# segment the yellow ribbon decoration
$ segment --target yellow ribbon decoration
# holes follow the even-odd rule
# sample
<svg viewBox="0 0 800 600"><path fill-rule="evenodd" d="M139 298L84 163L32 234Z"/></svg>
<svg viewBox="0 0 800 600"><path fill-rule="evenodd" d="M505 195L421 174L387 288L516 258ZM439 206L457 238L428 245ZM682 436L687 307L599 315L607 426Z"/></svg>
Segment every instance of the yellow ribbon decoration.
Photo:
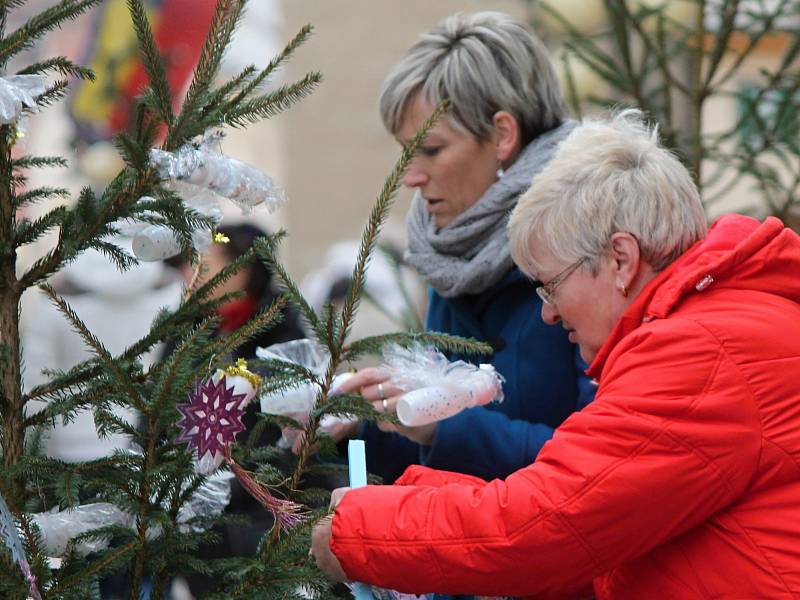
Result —
<svg viewBox="0 0 800 600"><path fill-rule="evenodd" d="M261 376L250 371L246 360L242 358L238 358L235 365L230 365L223 370L227 375L234 376L240 376L246 379L254 388L258 388L262 381Z"/></svg>

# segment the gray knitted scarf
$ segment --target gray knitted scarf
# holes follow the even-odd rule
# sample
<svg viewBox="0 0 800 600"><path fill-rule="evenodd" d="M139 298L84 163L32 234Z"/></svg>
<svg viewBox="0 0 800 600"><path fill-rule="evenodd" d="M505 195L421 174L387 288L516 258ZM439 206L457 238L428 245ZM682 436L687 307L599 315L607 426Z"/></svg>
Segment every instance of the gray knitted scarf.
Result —
<svg viewBox="0 0 800 600"><path fill-rule="evenodd" d="M490 186L477 203L459 215L446 228L438 229L426 206L426 202L419 192L415 195L407 219L408 246L404 257L441 296L450 298L465 294L481 293L496 283L510 270L512 263L506 226L511 212L515 206L519 196L529 188L533 178L554 156L557 146L576 126L575 121L567 121L560 126L538 137L525 147L519 157L500 179Z"/></svg>

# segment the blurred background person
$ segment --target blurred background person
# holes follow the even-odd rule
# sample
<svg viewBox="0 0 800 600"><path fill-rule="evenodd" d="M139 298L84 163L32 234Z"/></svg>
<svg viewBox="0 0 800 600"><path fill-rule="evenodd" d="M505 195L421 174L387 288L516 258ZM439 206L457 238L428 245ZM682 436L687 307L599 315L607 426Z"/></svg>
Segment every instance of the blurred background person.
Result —
<svg viewBox="0 0 800 600"><path fill-rule="evenodd" d="M176 308L180 300L181 288L179 278L161 262L141 263L122 273L104 254L90 248L54 278L53 284L67 302L112 355L118 355L147 332L152 321L162 308ZM69 321L45 295L37 290L25 307L25 326L22 331L25 388L29 390L50 380L42 370L67 370L92 356L91 351ZM58 417L45 435L46 441L43 450L50 456L71 462L91 460L109 455L116 448L129 448L131 440L119 433L103 437L96 433L93 412L81 409L70 423ZM163 349L157 346L143 356L145 366L152 364ZM133 424L136 420L136 415L116 407L115 414ZM130 238L118 237L113 242L130 252ZM41 403L36 403L37 409L44 407Z"/></svg>

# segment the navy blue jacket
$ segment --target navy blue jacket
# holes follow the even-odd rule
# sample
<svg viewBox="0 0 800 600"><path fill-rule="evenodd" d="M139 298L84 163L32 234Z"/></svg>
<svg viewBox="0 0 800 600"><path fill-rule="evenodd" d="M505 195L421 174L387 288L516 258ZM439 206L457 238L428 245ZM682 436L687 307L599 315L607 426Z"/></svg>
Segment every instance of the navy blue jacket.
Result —
<svg viewBox="0 0 800 600"><path fill-rule="evenodd" d="M496 351L490 356L449 356L475 363L491 363L505 378L503 402L469 409L438 423L432 446L420 446L397 434L382 433L372 423L362 427L361 436L366 442L368 469L384 478L384 482L393 482L410 464L422 464L430 467L475 475L485 479L502 478L532 462L555 428L573 412L592 401L595 386L583 373L585 365L562 327L546 325L541 318L541 301L535 291L535 286L515 266L502 280L483 293L448 299L431 290L426 329L475 338L489 343Z"/></svg>

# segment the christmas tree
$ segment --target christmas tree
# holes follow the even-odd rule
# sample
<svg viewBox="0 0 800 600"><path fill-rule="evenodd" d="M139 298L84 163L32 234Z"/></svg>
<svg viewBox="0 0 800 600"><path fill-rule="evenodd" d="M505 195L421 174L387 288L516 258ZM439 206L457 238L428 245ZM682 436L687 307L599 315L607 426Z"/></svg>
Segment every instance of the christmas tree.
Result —
<svg viewBox="0 0 800 600"><path fill-rule="evenodd" d="M794 228L800 227L798 201L800 186L800 99L800 1L757 2L733 0L679 0L672 2L651 2L647 0L607 0L576 4L579 12L564 15L565 5L543 0L527 0L538 28L564 43L561 56L568 100L576 117L586 109L619 107L621 103L638 108L659 125L660 136L690 170L709 214L731 210L731 201L737 210L758 216L775 215ZM594 10L601 22L587 26L576 22ZM591 86L580 83L579 79L592 80Z"/></svg>
<svg viewBox="0 0 800 600"><path fill-rule="evenodd" d="M0 474L0 529L9 552L1 551L0 594L3 598L99 598L98 581L112 573L127 573L130 598L161 597L174 575L201 572L217 578L219 598L334 598L333 586L321 576L307 556L313 521L326 513L327 490L311 487L309 475L337 467L316 460L315 455L334 451L331 440L318 431L321 419L332 414L374 419L379 415L358 395L330 395L335 375L364 354L379 351L386 342L428 341L448 350L486 352L483 344L440 335L401 333L352 341L348 339L362 294L367 267L395 191L424 134L446 107L441 105L395 164L370 213L348 291L340 310L329 304L317 315L275 256L282 233L260 240L254 248L200 286L190 286L177 310L163 311L138 341L114 356L46 280L87 249L101 251L123 271L138 260L108 240L130 226L139 234L138 258L154 259L176 250L197 263L203 246L211 242L219 217L207 209L209 192L232 199L247 209L259 204L278 204L282 195L268 177L214 150L217 130L245 126L280 113L312 91L322 77L314 72L293 83L267 91L265 84L312 32L305 26L263 70L251 65L226 82L215 83L222 56L244 11L246 0L219 0L188 91L176 112L166 72L141 0L127 0L148 82L135 105L133 129L114 138L126 166L100 194L85 187L71 205L58 206L33 221L20 217L20 209L38 200L69 195L63 188L25 188L29 169L67 166L63 157L18 156L14 149L21 118L64 97L70 78L92 79L92 72L62 57L44 60L0 80L0 351L2 470ZM92 358L32 389L21 388L19 305L24 290L40 285L93 352ZM211 561L200 560L197 550L216 536L211 526L227 518L203 500L216 494L214 475L231 470L275 518L275 524L262 540L257 557ZM230 293L215 299L211 292L256 255L271 267L286 293L230 336L216 337L216 307L232 298ZM87 407L92 410L98 433L127 435L137 440L138 448L83 463L67 463L40 454L40 431L57 418L68 419ZM230 362L238 345L275 324L287 302L300 311L325 359L321 372L274 356L248 364ZM24 0L0 1L0 60L5 71L11 57L102 0L63 0L11 32L5 31L7 13L25 4ZM272 394L305 385L314 390L314 404L306 424L280 415L264 415L245 437L240 414L253 396ZM298 455L257 444L263 430L274 425L306 430ZM17 250L57 230L56 244L24 271L17 266ZM54 552L46 512L68 525L84 524ZM158 342L171 341L176 349L161 362L146 368L139 358ZM138 424L118 417L117 406L136 411ZM43 409L32 409L34 401L46 403Z"/></svg>

